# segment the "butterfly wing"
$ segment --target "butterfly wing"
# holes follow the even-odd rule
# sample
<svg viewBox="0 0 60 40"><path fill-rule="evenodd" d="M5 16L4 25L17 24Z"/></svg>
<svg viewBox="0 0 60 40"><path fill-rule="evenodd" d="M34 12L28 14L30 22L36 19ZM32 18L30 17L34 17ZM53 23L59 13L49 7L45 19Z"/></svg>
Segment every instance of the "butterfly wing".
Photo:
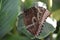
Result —
<svg viewBox="0 0 60 40"><path fill-rule="evenodd" d="M24 16L24 22L28 31L35 36L39 35L39 34L41 31L42 26L45 20L49 14L49 12L45 9L41 7L32 7L32 8L25 10L23 14Z"/></svg>

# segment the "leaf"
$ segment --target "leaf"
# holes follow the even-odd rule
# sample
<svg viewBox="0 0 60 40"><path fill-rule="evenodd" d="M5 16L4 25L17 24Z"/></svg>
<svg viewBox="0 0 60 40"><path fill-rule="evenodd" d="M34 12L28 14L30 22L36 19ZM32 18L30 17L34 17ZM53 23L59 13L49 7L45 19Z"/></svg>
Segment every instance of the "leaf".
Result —
<svg viewBox="0 0 60 40"><path fill-rule="evenodd" d="M53 12L52 13L53 17L58 21L60 20L60 9L58 10L57 10Z"/></svg>
<svg viewBox="0 0 60 40"><path fill-rule="evenodd" d="M21 3L23 4L21 4L23 9L24 11L24 9L28 9L32 7L35 1L36 2L38 0L24 0L26 1Z"/></svg>
<svg viewBox="0 0 60 40"><path fill-rule="evenodd" d="M45 22L43 26L42 30L39 36L37 37L35 37L39 39L47 37L49 34L54 32L55 30L55 28L50 24L46 22ZM35 38L32 34L28 32L24 24L23 17L22 15L19 16L18 27L18 31L22 32L24 34L32 39L34 39Z"/></svg>
<svg viewBox="0 0 60 40"><path fill-rule="evenodd" d="M60 0L53 0L53 4L52 9L53 12L60 9Z"/></svg>
<svg viewBox="0 0 60 40"><path fill-rule="evenodd" d="M0 4L1 2L0 6L1 4L0 13L0 39L2 37L10 31L12 30L15 25L16 20L18 13L18 0L0 0L1 1Z"/></svg>
<svg viewBox="0 0 60 40"><path fill-rule="evenodd" d="M58 22L60 19L60 0L53 0L52 12L53 18L55 18Z"/></svg>
<svg viewBox="0 0 60 40"><path fill-rule="evenodd" d="M20 35L16 34L11 35L9 37L9 35L4 38L3 40L32 40L30 39L25 36Z"/></svg>

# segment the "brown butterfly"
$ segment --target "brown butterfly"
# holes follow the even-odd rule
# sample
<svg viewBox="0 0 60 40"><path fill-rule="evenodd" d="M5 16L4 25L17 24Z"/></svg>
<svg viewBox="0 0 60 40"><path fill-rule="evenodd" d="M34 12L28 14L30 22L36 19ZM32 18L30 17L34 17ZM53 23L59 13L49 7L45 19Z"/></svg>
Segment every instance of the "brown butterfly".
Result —
<svg viewBox="0 0 60 40"><path fill-rule="evenodd" d="M23 15L24 17L24 22L28 31L35 36L38 36L41 31L43 23L44 23L46 18L50 15L50 13L47 9L40 7L33 7L31 8L30 8L24 11Z"/></svg>

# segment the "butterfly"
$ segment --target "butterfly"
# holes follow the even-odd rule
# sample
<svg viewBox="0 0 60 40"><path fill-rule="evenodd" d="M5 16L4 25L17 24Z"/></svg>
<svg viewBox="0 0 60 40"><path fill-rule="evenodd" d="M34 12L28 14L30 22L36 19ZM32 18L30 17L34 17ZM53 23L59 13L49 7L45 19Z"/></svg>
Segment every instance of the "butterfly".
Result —
<svg viewBox="0 0 60 40"><path fill-rule="evenodd" d="M46 19L50 14L50 12L46 9L42 7L32 7L24 11L23 15L24 17L24 24L25 24L28 31L35 36L38 36L40 33L43 25Z"/></svg>

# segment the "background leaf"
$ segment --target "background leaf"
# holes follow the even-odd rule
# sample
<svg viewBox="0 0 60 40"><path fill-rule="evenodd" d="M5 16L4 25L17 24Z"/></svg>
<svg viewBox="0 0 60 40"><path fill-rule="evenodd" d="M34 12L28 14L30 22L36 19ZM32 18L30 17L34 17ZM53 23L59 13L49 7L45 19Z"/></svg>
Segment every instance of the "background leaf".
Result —
<svg viewBox="0 0 60 40"><path fill-rule="evenodd" d="M18 0L0 0L1 1L0 4L1 2L0 6L1 4L0 13L0 39L2 37L10 31L12 30L15 25L16 20L18 13Z"/></svg>
<svg viewBox="0 0 60 40"><path fill-rule="evenodd" d="M25 10L31 8L37 0L25 0L25 2L22 2L21 0L21 6L22 10Z"/></svg>
<svg viewBox="0 0 60 40"><path fill-rule="evenodd" d="M53 4L52 11L53 16L58 22L60 19L60 0L53 0Z"/></svg>
<svg viewBox="0 0 60 40"><path fill-rule="evenodd" d="M5 38L1 40L32 40L30 39L25 36L17 34L12 34L14 35L9 35L5 36Z"/></svg>

